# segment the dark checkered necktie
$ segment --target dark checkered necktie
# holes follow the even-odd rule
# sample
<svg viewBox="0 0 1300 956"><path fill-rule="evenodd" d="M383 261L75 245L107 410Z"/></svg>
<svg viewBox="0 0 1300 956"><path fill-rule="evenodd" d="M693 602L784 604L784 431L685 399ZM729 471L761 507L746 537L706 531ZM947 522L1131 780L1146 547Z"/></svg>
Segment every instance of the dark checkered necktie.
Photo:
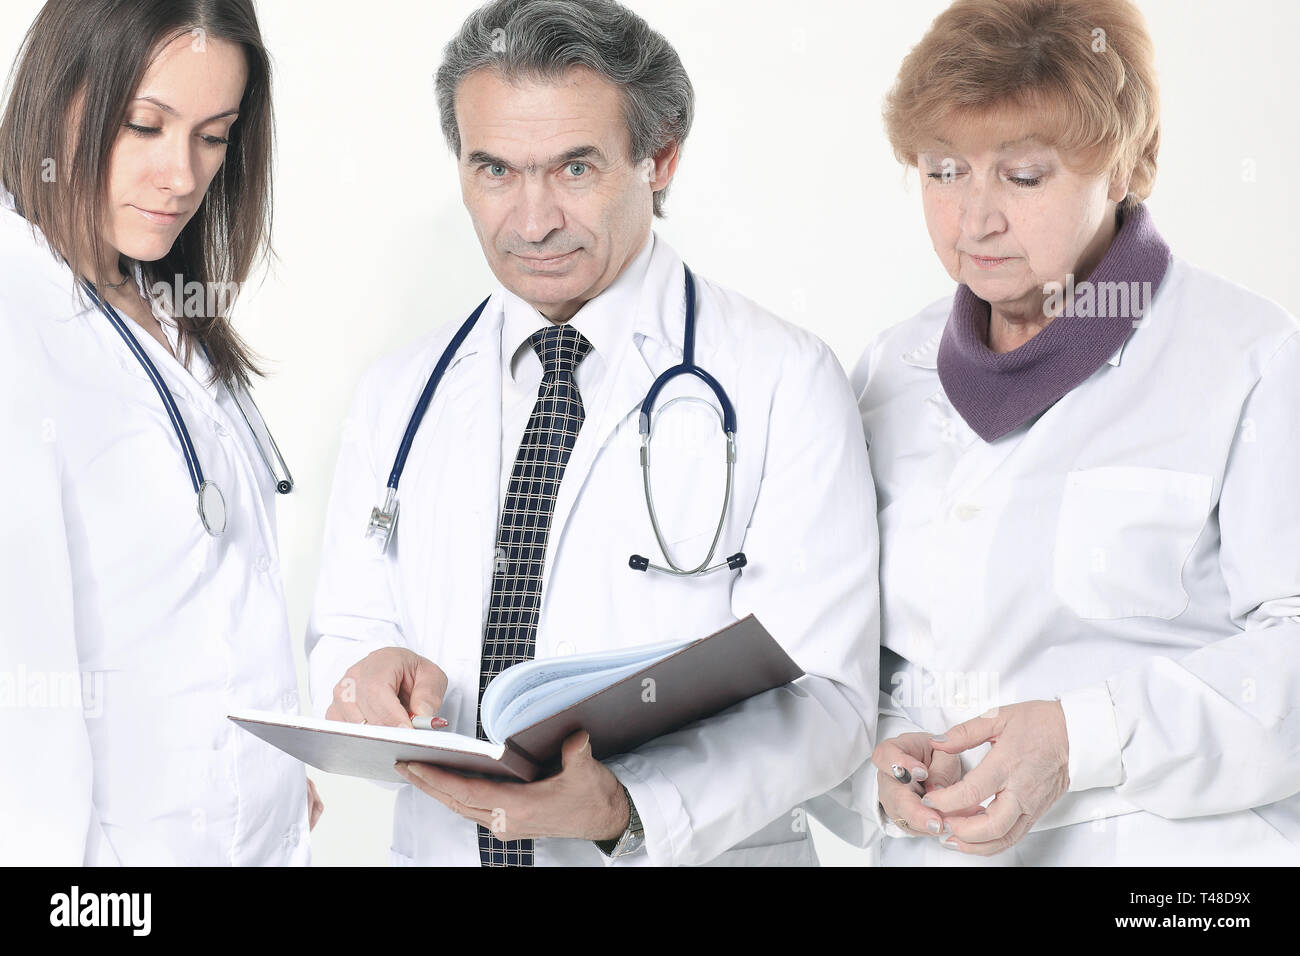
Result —
<svg viewBox="0 0 1300 956"><path fill-rule="evenodd" d="M541 360L544 372L537 398L518 450L500 518L492 589L482 648L479 702L490 680L510 665L534 658L545 553L551 520L560 484L585 415L573 372L592 346L575 328L564 324L537 331L528 341ZM534 840L499 841L486 826L478 825L480 859L483 866L531 866L534 862ZM478 739L486 739L479 712Z"/></svg>

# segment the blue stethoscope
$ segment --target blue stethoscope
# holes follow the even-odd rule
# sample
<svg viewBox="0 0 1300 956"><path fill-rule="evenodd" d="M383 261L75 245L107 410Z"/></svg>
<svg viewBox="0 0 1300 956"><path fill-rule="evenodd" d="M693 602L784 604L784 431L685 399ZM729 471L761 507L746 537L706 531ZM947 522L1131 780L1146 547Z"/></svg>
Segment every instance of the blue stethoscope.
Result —
<svg viewBox="0 0 1300 956"><path fill-rule="evenodd" d="M694 278L689 268L684 266L686 312L682 363L667 370L654 381L641 406L638 426L641 439L640 458L646 504L653 530L668 567L652 564L647 557L633 554L629 559L629 566L636 571L654 570L678 576L705 575L724 568L737 571L748 563L743 552L738 552L720 563L710 566L722 533L732 494L736 456L735 434L736 418L734 409L724 389L716 379L694 362L696 299ZM713 393L722 409L719 415L726 441L726 487L719 520L707 555L695 568L684 568L677 565L671 556L658 521L651 492L650 471L650 447L655 400L668 382L681 375L693 375L705 383ZM395 531L399 509L397 489L415 434L442 377L457 351L477 322L491 297L472 312L447 345L426 383L407 425L389 476L383 506L372 508L366 533L381 554L385 552Z"/></svg>
<svg viewBox="0 0 1300 956"><path fill-rule="evenodd" d="M226 527L226 503L219 486L213 481L205 478L190 435L173 397L156 367L117 311L99 295L93 284L83 278L82 283L91 298L120 336L146 373L163 403L184 455L191 482L197 497L197 509L205 531L213 537L222 534ZM274 481L277 493L288 494L293 490L293 479L268 428L267 437L279 468L278 472L267 455L239 396L237 389L228 389L252 435L259 452ZM254 404L254 411L262 419ZM246 396L251 405L252 399Z"/></svg>

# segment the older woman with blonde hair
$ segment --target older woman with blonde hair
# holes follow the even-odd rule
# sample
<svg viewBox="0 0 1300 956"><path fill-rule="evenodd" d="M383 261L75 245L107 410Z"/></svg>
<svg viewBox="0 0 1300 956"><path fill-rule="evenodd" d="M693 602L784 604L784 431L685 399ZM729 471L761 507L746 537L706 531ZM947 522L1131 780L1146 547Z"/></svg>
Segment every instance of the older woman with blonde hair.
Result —
<svg viewBox="0 0 1300 956"><path fill-rule="evenodd" d="M1154 182L1160 126L1152 47L1142 17L1128 0L957 0L905 59L884 114L897 158L919 169L926 226L957 291L876 338L854 371L880 504L883 710L874 768L855 779L854 805L882 826L885 865L978 864L1276 863L1300 861L1300 415L1300 325L1280 307L1172 255L1144 203Z"/></svg>

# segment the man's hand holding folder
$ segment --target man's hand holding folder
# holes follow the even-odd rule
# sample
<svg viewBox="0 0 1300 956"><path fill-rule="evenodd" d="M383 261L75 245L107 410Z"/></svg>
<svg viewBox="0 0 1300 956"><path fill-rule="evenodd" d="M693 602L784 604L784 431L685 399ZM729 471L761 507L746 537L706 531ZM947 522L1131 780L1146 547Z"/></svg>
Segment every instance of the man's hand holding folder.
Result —
<svg viewBox="0 0 1300 956"><path fill-rule="evenodd" d="M469 777L425 763L398 763L396 769L405 779L458 814L490 829L499 841L544 837L565 837L599 841L612 840L623 833L629 821L629 807L623 788L613 773L593 757L588 732L578 730L565 739L561 752L562 770L554 775L528 784Z"/></svg>

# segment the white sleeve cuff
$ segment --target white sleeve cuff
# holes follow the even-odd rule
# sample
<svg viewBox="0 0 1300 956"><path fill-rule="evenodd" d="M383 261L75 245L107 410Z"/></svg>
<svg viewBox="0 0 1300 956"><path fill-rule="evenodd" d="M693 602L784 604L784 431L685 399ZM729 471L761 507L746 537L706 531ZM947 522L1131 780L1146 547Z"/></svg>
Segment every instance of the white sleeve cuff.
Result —
<svg viewBox="0 0 1300 956"><path fill-rule="evenodd" d="M881 805L877 799L874 808L874 813L877 824L884 836L890 838L909 838L910 834L904 831L893 822L891 818L887 817L884 813Z"/></svg>
<svg viewBox="0 0 1300 956"><path fill-rule="evenodd" d="M679 865L691 836L688 816L676 787L649 762L635 754L629 753L605 764L627 790L637 808L645 838L642 851L628 856L606 860L606 865L649 865L658 867Z"/></svg>
<svg viewBox="0 0 1300 956"><path fill-rule="evenodd" d="M1123 782L1123 768L1120 743L1114 706L1107 683L1103 682L1063 694L1059 698L1065 717L1069 751L1068 768L1070 779L1069 792L1117 786Z"/></svg>

